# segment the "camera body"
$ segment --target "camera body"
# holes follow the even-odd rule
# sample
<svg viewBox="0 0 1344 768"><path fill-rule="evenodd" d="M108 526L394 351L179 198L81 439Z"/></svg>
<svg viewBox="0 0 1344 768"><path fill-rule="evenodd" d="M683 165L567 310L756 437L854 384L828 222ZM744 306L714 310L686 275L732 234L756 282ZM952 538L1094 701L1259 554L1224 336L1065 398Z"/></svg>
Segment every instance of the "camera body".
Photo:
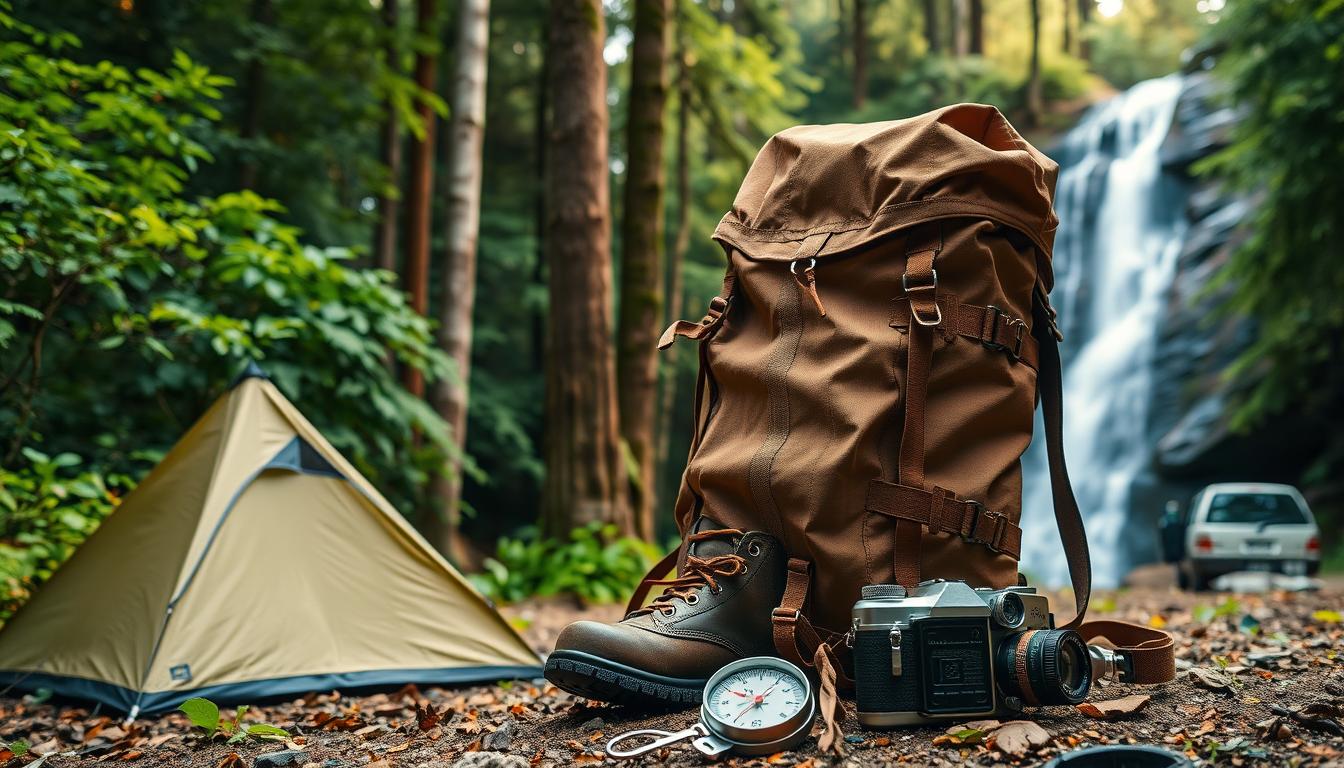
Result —
<svg viewBox="0 0 1344 768"><path fill-rule="evenodd" d="M1088 646L1074 630L1055 630L1047 598L1031 587L1019 586L1002 589L975 589L961 581L929 580L908 591L898 585L869 585L853 608L852 639L859 722L870 728L920 724L947 719L999 718L1018 714L1025 706L1081 703L1091 686L1093 671Z"/></svg>

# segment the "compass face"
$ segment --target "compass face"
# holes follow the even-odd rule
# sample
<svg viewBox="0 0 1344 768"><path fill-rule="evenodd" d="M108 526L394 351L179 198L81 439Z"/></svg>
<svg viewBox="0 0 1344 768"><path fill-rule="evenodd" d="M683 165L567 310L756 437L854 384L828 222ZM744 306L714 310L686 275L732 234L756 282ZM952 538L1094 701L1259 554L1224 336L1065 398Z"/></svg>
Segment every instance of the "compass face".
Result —
<svg viewBox="0 0 1344 768"><path fill-rule="evenodd" d="M705 704L715 717L727 725L744 729L769 728L780 725L800 712L808 701L808 689L799 679L785 670L772 667L741 668L715 684L706 695Z"/></svg>

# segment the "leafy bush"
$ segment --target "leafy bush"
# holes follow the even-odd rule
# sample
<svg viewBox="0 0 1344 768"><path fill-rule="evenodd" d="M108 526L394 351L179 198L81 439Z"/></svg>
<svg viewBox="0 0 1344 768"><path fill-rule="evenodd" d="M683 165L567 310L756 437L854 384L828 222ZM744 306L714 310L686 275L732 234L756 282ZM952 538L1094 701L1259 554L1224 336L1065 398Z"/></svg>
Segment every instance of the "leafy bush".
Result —
<svg viewBox="0 0 1344 768"><path fill-rule="evenodd" d="M97 472L137 472L136 450L166 450L222 390L247 359L258 359L346 455L403 510L424 509L428 474L442 470L453 445L446 426L424 402L401 388L395 366L420 368L430 379L449 375L447 358L435 348L429 322L411 310L389 273L352 267L350 249L307 247L299 230L278 221L280 205L248 192L191 200L182 197L183 186L211 155L195 137L220 116L214 105L229 82L178 52L164 71L131 70L106 62L82 64L64 54L80 42L68 34L42 32L13 18L0 0L0 357L0 465L17 466L25 447L83 455Z"/></svg>
<svg viewBox="0 0 1344 768"><path fill-rule="evenodd" d="M592 603L617 602L626 598L661 555L654 546L638 539L618 537L616 526L594 523L572 531L568 542L541 537L535 528L528 528L517 538L501 538L495 557L485 560L485 572L471 577L478 588L490 598L504 602L515 602L528 597L570 594Z"/></svg>
<svg viewBox="0 0 1344 768"><path fill-rule="evenodd" d="M22 453L28 463L23 469L14 471L0 468L0 624L7 620L30 595L117 506L121 490L130 485L125 477L107 477L81 468L81 459L70 452L51 457L27 447Z"/></svg>

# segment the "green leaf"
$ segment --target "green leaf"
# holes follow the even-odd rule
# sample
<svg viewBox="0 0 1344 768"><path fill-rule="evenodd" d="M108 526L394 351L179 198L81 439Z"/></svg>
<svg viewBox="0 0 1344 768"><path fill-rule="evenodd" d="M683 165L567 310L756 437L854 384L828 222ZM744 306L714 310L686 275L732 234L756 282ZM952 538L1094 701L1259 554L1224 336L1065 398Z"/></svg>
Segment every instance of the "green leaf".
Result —
<svg viewBox="0 0 1344 768"><path fill-rule="evenodd" d="M247 726L246 731L247 735L254 737L263 739L282 740L289 737L289 733L284 729L268 724L260 723Z"/></svg>
<svg viewBox="0 0 1344 768"><path fill-rule="evenodd" d="M29 753L30 747L25 740L17 740L7 745L7 749L16 757L22 757Z"/></svg>
<svg viewBox="0 0 1344 768"><path fill-rule="evenodd" d="M60 521L67 527L77 531L83 531L88 524L88 519L84 516L72 510L67 509L60 513Z"/></svg>
<svg viewBox="0 0 1344 768"><path fill-rule="evenodd" d="M185 701L179 706L179 710L185 713L192 724L205 730L207 734L213 736L220 726L220 718L218 706L208 699L195 697Z"/></svg>

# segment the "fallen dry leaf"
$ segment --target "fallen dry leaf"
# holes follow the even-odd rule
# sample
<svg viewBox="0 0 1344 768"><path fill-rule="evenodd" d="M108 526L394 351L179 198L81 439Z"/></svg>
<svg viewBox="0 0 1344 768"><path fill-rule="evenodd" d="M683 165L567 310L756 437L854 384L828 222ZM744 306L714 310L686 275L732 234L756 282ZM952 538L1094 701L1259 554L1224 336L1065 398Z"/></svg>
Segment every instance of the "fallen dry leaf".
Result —
<svg viewBox="0 0 1344 768"><path fill-rule="evenodd" d="M364 727L364 722L357 714L353 712L343 717L330 717L320 724L323 730L355 731Z"/></svg>
<svg viewBox="0 0 1344 768"><path fill-rule="evenodd" d="M1019 758L1049 743L1052 737L1039 725L1030 721L1012 721L1003 724L993 731L989 738L988 747Z"/></svg>
<svg viewBox="0 0 1344 768"><path fill-rule="evenodd" d="M229 753L216 763L215 768L240 768L245 765L243 759L236 753Z"/></svg>
<svg viewBox="0 0 1344 768"><path fill-rule="evenodd" d="M441 722L444 715L449 711L447 707L440 711L437 711L431 702L426 702L423 707L419 704L415 704L415 714L418 727L422 731L428 731L432 729Z"/></svg>
<svg viewBox="0 0 1344 768"><path fill-rule="evenodd" d="M1232 685L1232 678L1220 670L1204 667L1196 667L1189 670L1188 675L1196 686L1216 691L1227 691Z"/></svg>
<svg viewBox="0 0 1344 768"><path fill-rule="evenodd" d="M41 756L59 751L61 747L60 742L56 739L49 739L30 748L30 752L36 755Z"/></svg>
<svg viewBox="0 0 1344 768"><path fill-rule="evenodd" d="M944 732L949 735L954 735L960 731L969 730L977 730L985 732L991 731L1001 725L1000 721L996 720L980 720L950 727Z"/></svg>
<svg viewBox="0 0 1344 768"><path fill-rule="evenodd" d="M1113 700L1093 702L1084 702L1076 706L1078 710L1089 717L1100 719L1113 719L1138 712L1152 700L1150 695L1132 695Z"/></svg>

